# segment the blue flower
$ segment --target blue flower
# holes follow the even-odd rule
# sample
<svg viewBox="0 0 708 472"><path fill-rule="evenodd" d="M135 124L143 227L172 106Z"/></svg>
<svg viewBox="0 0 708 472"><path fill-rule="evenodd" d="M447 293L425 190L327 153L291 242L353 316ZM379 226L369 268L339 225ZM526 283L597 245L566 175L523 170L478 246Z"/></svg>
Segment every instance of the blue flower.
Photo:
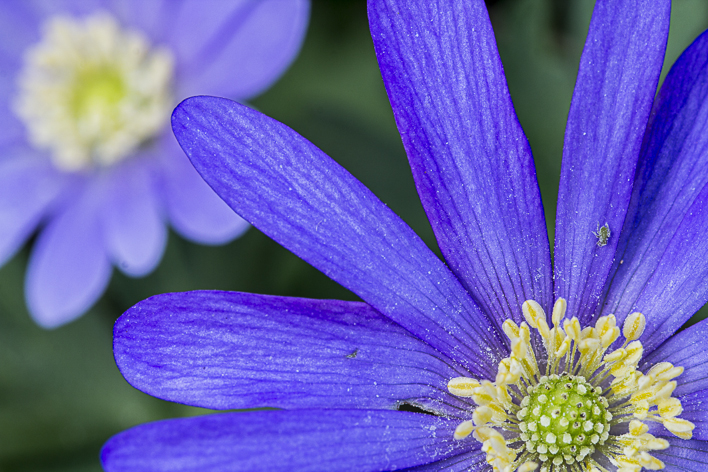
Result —
<svg viewBox="0 0 708 472"><path fill-rule="evenodd" d="M181 99L201 92L243 100L262 92L281 75L300 49L309 16L309 0L221 1L187 1L183 2L126 0L62 1L47 0L35 2L5 1L0 8L0 59L3 71L0 92L0 266L40 227L39 236L33 249L27 271L26 296L29 309L36 322L48 328L65 324L85 312L105 290L113 264L130 276L144 276L156 267L165 248L167 220L183 236L204 244L222 244L238 236L249 226L226 206L198 176L175 141L168 124L171 110Z"/></svg>
<svg viewBox="0 0 708 472"><path fill-rule="evenodd" d="M365 470L582 471L701 470L708 461L706 349L707 321L673 335L708 298L708 200L708 99L708 35L704 34L681 56L654 99L669 28L670 0L597 0L569 113L562 168L553 263L530 148L516 118L483 1L369 0L371 32L383 78L422 201L447 264L438 259L413 231L356 179L293 130L242 105L221 98L199 97L186 100L173 112L173 128L179 142L205 180L240 216L362 298L363 302L295 299L233 292L194 292L159 295L137 304L120 318L114 329L114 351L118 367L131 385L158 398L214 409L277 407L283 410L230 413L144 424L115 436L105 446L101 457L106 471Z"/></svg>

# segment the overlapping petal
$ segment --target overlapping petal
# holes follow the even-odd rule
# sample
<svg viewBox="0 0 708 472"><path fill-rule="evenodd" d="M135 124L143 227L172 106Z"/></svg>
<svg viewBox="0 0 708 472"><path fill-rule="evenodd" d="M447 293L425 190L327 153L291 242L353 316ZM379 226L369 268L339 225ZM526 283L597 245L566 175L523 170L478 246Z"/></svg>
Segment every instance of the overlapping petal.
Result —
<svg viewBox="0 0 708 472"><path fill-rule="evenodd" d="M313 145L286 126L253 110L229 100L211 97L196 97L184 101L173 113L173 127L176 137L200 174L234 210L270 237L357 294L365 301L421 339L463 365L470 371L491 376L496 373L496 362L504 355L499 334L489 328L489 322L454 276L405 223L350 174Z"/></svg>
<svg viewBox="0 0 708 472"><path fill-rule="evenodd" d="M225 15L223 3L219 0L212 0L211 5L203 2L191 2L184 5L172 26L188 28L190 35L176 34L171 40L179 54L186 56L177 73L183 74L178 95L181 99L199 92L242 100L252 97L271 85L285 70L294 58L303 41L309 18L309 0L264 0L260 1L242 0L235 3Z"/></svg>
<svg viewBox="0 0 708 472"><path fill-rule="evenodd" d="M104 198L102 210L103 230L106 248L114 264L126 274L134 276L142 276L153 270L161 258L166 244L167 232L164 224L158 196L155 190L155 182L148 166L138 162L130 162L101 177Z"/></svg>
<svg viewBox="0 0 708 472"><path fill-rule="evenodd" d="M683 53L669 73L656 100L644 142L627 221L621 236L615 263L603 311L616 314L620 320L632 311L639 310L646 314L649 322L647 333L651 335L649 347L659 344L675 331L708 300L708 247L705 236L708 231L708 215L705 211L708 187L708 34L704 33Z"/></svg>
<svg viewBox="0 0 708 472"><path fill-rule="evenodd" d="M683 411L680 417L685 420L689 421L695 425L692 438L698 440L708 441L708 410L705 408L708 401L708 388L703 390L698 391L678 397L682 403Z"/></svg>
<svg viewBox="0 0 708 472"><path fill-rule="evenodd" d="M147 36L153 44L165 44L172 35L185 36L184 30L175 30L173 26L175 19L180 13L185 5L189 5L189 1L174 2L173 0L152 0L148 2L140 0L112 0L111 9L120 19L122 23L129 25ZM209 1L202 2L206 9L213 10ZM190 32L190 36L194 34Z"/></svg>
<svg viewBox="0 0 708 472"><path fill-rule="evenodd" d="M166 153L161 160L163 167L161 183L166 212L173 227L184 237L203 244L222 244L242 234L249 227L248 223L232 211L228 206L204 181L195 170L171 135L163 140Z"/></svg>
<svg viewBox="0 0 708 472"><path fill-rule="evenodd" d="M555 296L567 298L569 309L580 318L581 323L586 323L593 317L614 258L620 231L623 226L632 190L633 180L642 140L663 61L669 26L670 0L631 0L613 1L599 0L595 6L581 61L566 128L556 222L554 261ZM606 245L600 246L594 232L606 223L611 233Z"/></svg>
<svg viewBox="0 0 708 472"><path fill-rule="evenodd" d="M506 318L521 319L521 304L528 299L534 299L547 306L551 304L551 277L549 245L531 151L514 111L484 1L449 2L396 0L374 0L369 2L369 21L381 71L422 202L447 262L486 313L492 314L499 328Z"/></svg>
<svg viewBox="0 0 708 472"><path fill-rule="evenodd" d="M31 158L11 158L0 161L0 267L4 264L15 252L31 233L35 230L41 219L45 216L49 206L54 202L68 182L60 176L45 162L39 159Z"/></svg>
<svg viewBox="0 0 708 472"><path fill-rule="evenodd" d="M433 416L415 413L373 410L296 410L292 411L268 411L222 414L165 421L138 426L114 437L103 447L102 460L106 472L188 472L195 471L231 472L261 470L315 471L396 470L424 464L458 454L469 446L452 438L457 421Z"/></svg>
<svg viewBox="0 0 708 472"><path fill-rule="evenodd" d="M111 275L111 265L104 249L103 238L94 189L79 192L74 204L68 205L61 213L54 217L38 237L32 252L26 275L26 296L31 315L39 325L50 329L71 321L86 311L103 293Z"/></svg>
<svg viewBox="0 0 708 472"><path fill-rule="evenodd" d="M366 408L393 409L402 404L416 405L448 415L463 415L470 406L464 400L448 394L446 386L450 378L469 374L446 357L363 303L298 299L230 292L189 292L154 296L134 306L117 321L114 330L114 354L121 373L136 388L158 398L203 407L221 409L264 407L300 408Z"/></svg>
<svg viewBox="0 0 708 472"><path fill-rule="evenodd" d="M133 276L144 275L153 269L162 255L166 239L165 216L173 223L177 231L198 242L221 244L235 238L248 228L248 224L232 212L198 176L170 134L152 136L116 170L95 168L77 175L79 181L85 177L105 187L92 196L102 203L89 209L77 199L64 199L54 215L67 215L60 224L48 220L47 229L55 233L38 239L46 246L37 249L27 287L31 311L47 326L56 326L77 316L79 307L85 310L100 294L99 287L105 288L110 269L105 267L106 256L126 273ZM0 8L0 64L5 73L0 80L0 161L24 157L17 153L17 143L26 144L26 131L12 108L17 92L17 80L29 49L40 41L42 30L48 20L57 16L72 17L78 20L101 12L116 18L121 28L145 36L149 47L164 48L171 52L175 63L175 74L171 88L178 99L190 94L210 92L245 99L263 91L279 77L294 58L302 43L309 16L309 0L276 0L223 2L219 0L189 1L85 0L39 0L28 2L11 0ZM4 262L37 226L54 189L40 171L16 198L23 198L21 204L6 203L0 195L0 217L4 226L0 231L0 263ZM64 254L52 255L47 247L58 247L70 254L78 242L97 245L71 257ZM52 274L57 266L76 280L57 282ZM0 194L12 194L17 187L3 186ZM46 149L34 149L50 164ZM94 223L84 218L89 212L97 219ZM71 235L66 232L72 227L83 234ZM42 296L43 287L51 287L52 293ZM84 277L79 270L88 270Z"/></svg>

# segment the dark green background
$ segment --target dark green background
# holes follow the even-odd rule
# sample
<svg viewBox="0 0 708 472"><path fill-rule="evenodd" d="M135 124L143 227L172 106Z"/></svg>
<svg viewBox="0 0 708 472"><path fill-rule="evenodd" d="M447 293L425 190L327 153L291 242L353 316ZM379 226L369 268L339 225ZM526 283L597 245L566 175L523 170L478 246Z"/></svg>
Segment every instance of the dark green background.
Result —
<svg viewBox="0 0 708 472"><path fill-rule="evenodd" d="M221 289L318 298L356 298L348 292L252 228L242 238L222 247L196 246L171 233L164 259L153 275L135 280L115 272L109 288L97 305L78 321L53 331L45 331L32 324L24 307L23 281L28 252L27 247L0 270L0 471L100 472L98 457L99 448L111 435L136 424L165 418L206 413L202 410L159 401L133 389L122 379L112 360L111 331L113 322L129 306L155 293L200 289ZM347 168L408 222L435 251L435 242L416 193L379 73L368 30L364 0L314 0L310 29L301 55L277 85L253 102L257 108L294 128ZM488 3L516 110L533 148L550 232L552 237L564 128L578 62L592 8L593 0L500 0ZM708 25L708 3L704 0L674 0L671 32L664 75L679 53Z"/></svg>

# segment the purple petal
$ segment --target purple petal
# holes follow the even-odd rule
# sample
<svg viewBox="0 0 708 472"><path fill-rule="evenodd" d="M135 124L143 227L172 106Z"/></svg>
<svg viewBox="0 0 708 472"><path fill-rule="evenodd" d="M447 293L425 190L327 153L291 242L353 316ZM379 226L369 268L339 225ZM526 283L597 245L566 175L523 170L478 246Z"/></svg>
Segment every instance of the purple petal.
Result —
<svg viewBox="0 0 708 472"><path fill-rule="evenodd" d="M668 75L656 100L643 147L627 221L620 240L614 268L615 274L607 293L603 311L616 313L620 321L629 313L638 310L645 314L649 322L645 334L650 336L648 348L658 345L675 331L696 311L708 301L708 246L705 235L708 231L708 126L708 34L703 33L681 56Z"/></svg>
<svg viewBox="0 0 708 472"><path fill-rule="evenodd" d="M95 203L97 199L93 191L85 191L77 198L66 204L66 208L49 222L38 238L31 255L26 276L26 295L30 314L39 325L48 328L53 328L69 322L84 313L103 293L111 275L111 266L105 250L100 225L99 210Z"/></svg>
<svg viewBox="0 0 708 472"><path fill-rule="evenodd" d="M178 2L171 0L153 0L149 1L139 0L114 0L110 8L112 13L116 15L124 26L138 31L147 36L152 44L164 45L168 34L179 34L183 36L190 36L189 32L181 31L177 32L170 28L184 3L197 2L201 0L182 0Z"/></svg>
<svg viewBox="0 0 708 472"><path fill-rule="evenodd" d="M13 104L17 88L17 76L22 65L22 59L23 53L27 46L38 40L39 28L39 18L35 11L30 7L28 1L14 1L11 7L4 2L0 8L0 70L4 73L0 74L0 144L5 145L14 141L24 141L26 137L25 129L13 110ZM8 149L2 149L2 159L9 157Z"/></svg>
<svg viewBox="0 0 708 472"><path fill-rule="evenodd" d="M173 113L173 128L178 140L202 176L231 207L266 234L361 297L366 302L471 371L489 376L495 375L497 361L505 355L499 336L450 271L405 223L350 174L313 145L286 126L244 106L228 100L211 97L195 97L182 103Z"/></svg>
<svg viewBox="0 0 708 472"><path fill-rule="evenodd" d="M677 379L678 385L675 391L675 395L684 395L708 388L708 351L705 347L705 342L708 337L708 320L704 320L689 328L676 334L652 352L646 356L641 365L641 370L646 372L652 365L661 362L669 362L676 366L680 366L685 369L684 373Z"/></svg>
<svg viewBox="0 0 708 472"><path fill-rule="evenodd" d="M165 247L167 234L154 189L154 184L148 166L137 162L130 162L113 170L100 178L106 200L102 207L103 230L106 248L114 264L129 276L141 276L151 272L159 262Z"/></svg>
<svg viewBox="0 0 708 472"><path fill-rule="evenodd" d="M189 292L155 296L134 306L118 320L114 329L114 353L118 367L131 385L157 398L208 408L223 409L266 407L301 408L379 408L394 409L401 403L414 404L447 415L460 415L471 408L468 403L447 393L447 383L451 378L469 374L442 355L363 303L297 299L229 292Z"/></svg>
<svg viewBox="0 0 708 472"><path fill-rule="evenodd" d="M14 0L11 6L5 1L0 10L0 57L5 61L11 61L16 68L20 66L23 51L31 44L38 41L40 33L41 15L36 6L29 2L20 0ZM14 83L15 78L6 72L14 69L3 69L5 78Z"/></svg>
<svg viewBox="0 0 708 472"><path fill-rule="evenodd" d="M681 401L683 408L680 418L690 421L696 426L693 432L693 439L702 440L708 440L708 411L706 408L706 402L708 402L708 389L706 389L679 397Z"/></svg>
<svg viewBox="0 0 708 472"><path fill-rule="evenodd" d="M447 262L486 313L492 314L499 328L506 318L522 319L521 306L526 299L534 299L546 306L552 305L550 252L544 217L531 151L514 111L486 9L482 0L459 2L450 7L446 1L374 0L369 2L369 21L380 67L421 199Z"/></svg>
<svg viewBox="0 0 708 472"><path fill-rule="evenodd" d="M489 470L489 466L486 460L486 454L481 449L482 445L474 440L470 437L467 441L472 450L461 454L440 460L421 466L415 467L405 470L411 472L437 472L441 471L450 472L480 472Z"/></svg>
<svg viewBox="0 0 708 472"><path fill-rule="evenodd" d="M566 129L556 221L555 262L555 296L568 299L569 310L584 322L592 318L614 258L619 234L625 219L642 138L662 65L669 26L670 0L633 0L615 1L601 0L596 3L582 57ZM594 232L605 224L609 226L610 236L605 246L600 247Z"/></svg>
<svg viewBox="0 0 708 472"><path fill-rule="evenodd" d="M228 206L204 181L199 175L181 150L172 136L164 137L163 143L164 155L162 160L163 164L163 176L162 185L166 208L170 221L175 230L188 239L204 244L223 244L239 236L249 227L248 223L233 212Z"/></svg>
<svg viewBox="0 0 708 472"><path fill-rule="evenodd" d="M52 15L65 14L63 15L85 16L91 14L100 9L106 10L110 2L107 0L37 0L30 2L23 2L20 0L15 3L25 3L30 5L35 14L39 18L44 18Z"/></svg>
<svg viewBox="0 0 708 472"><path fill-rule="evenodd" d="M694 439L690 440L685 440L675 437L664 437L670 444L669 448L661 451L651 451L652 455L664 462L665 466L662 470L666 472L696 472L705 470L705 467L708 462L708 442Z"/></svg>
<svg viewBox="0 0 708 472"><path fill-rule="evenodd" d="M172 25L173 37L170 41L175 48L179 60L178 73L181 77L178 99L199 93L246 99L261 92L275 81L291 63L302 45L309 17L309 0L263 0L256 2L243 0L226 4L220 0L205 1L201 0L184 3Z"/></svg>
<svg viewBox="0 0 708 472"><path fill-rule="evenodd" d="M103 448L101 458L105 472L158 472L163 471L178 472L227 472L267 470L312 471L365 471L394 470L429 463L461 452L471 443L452 439L454 430L459 421L415 413L371 410L296 410L292 411L267 411L221 414L163 421L139 426L113 437Z"/></svg>
<svg viewBox="0 0 708 472"><path fill-rule="evenodd" d="M0 160L0 267L4 264L26 240L30 236L46 213L49 206L58 196L65 187L66 181L62 176L53 171L48 161L25 156L15 158Z"/></svg>

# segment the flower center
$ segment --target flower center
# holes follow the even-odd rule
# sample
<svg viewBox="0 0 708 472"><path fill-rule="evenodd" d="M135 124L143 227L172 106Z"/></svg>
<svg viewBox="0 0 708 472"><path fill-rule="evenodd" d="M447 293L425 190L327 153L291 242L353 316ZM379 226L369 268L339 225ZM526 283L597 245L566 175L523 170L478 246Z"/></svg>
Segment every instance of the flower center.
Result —
<svg viewBox="0 0 708 472"><path fill-rule="evenodd" d="M645 375L636 369L644 351L638 340L647 322L640 312L628 316L623 326L624 344L610 353L605 352L621 336L614 315L600 317L595 326L582 329L577 318L564 321L566 301L559 298L554 307L552 316L553 328L548 327L545 313L538 303L528 300L522 307L526 321L517 326L512 320L506 320L502 328L511 341L511 356L501 360L495 382L460 377L449 380L448 389L452 394L472 398L478 407L474 409L471 420L460 424L455 433L455 439L462 439L474 433L495 472L530 472L540 467L541 472L609 472L599 459L603 456L621 472L638 472L645 468L652 470L664 469L664 464L649 452L669 448L669 442L648 434L647 420L661 423L670 432L683 439L691 439L694 424L678 417L682 412L681 402L671 396L677 384L672 379L680 375L684 369L664 362L654 365ZM537 356L532 344L529 326L539 331L546 355Z"/></svg>
<svg viewBox="0 0 708 472"><path fill-rule="evenodd" d="M607 410L608 400L602 394L602 389L591 385L582 376L574 376L564 373L560 376L554 374L549 377L543 375L537 385L527 387L528 394L520 403L521 408L517 414L519 421L520 439L525 441L525 449L530 453L538 453L541 460L563 462L570 465L593 453L596 445L603 445L609 436L609 422L614 416Z"/></svg>
<svg viewBox="0 0 708 472"><path fill-rule="evenodd" d="M170 89L173 73L173 62L171 53L163 48L151 48L146 37L136 31L122 30L115 19L108 14L100 13L81 19L58 16L50 18L45 25L41 40L25 52L23 68L18 77L18 92L14 102L14 111L26 127L30 142L37 148L49 151L53 163L62 170L75 171L102 165L110 165L120 161L159 132L167 122L173 101Z"/></svg>

